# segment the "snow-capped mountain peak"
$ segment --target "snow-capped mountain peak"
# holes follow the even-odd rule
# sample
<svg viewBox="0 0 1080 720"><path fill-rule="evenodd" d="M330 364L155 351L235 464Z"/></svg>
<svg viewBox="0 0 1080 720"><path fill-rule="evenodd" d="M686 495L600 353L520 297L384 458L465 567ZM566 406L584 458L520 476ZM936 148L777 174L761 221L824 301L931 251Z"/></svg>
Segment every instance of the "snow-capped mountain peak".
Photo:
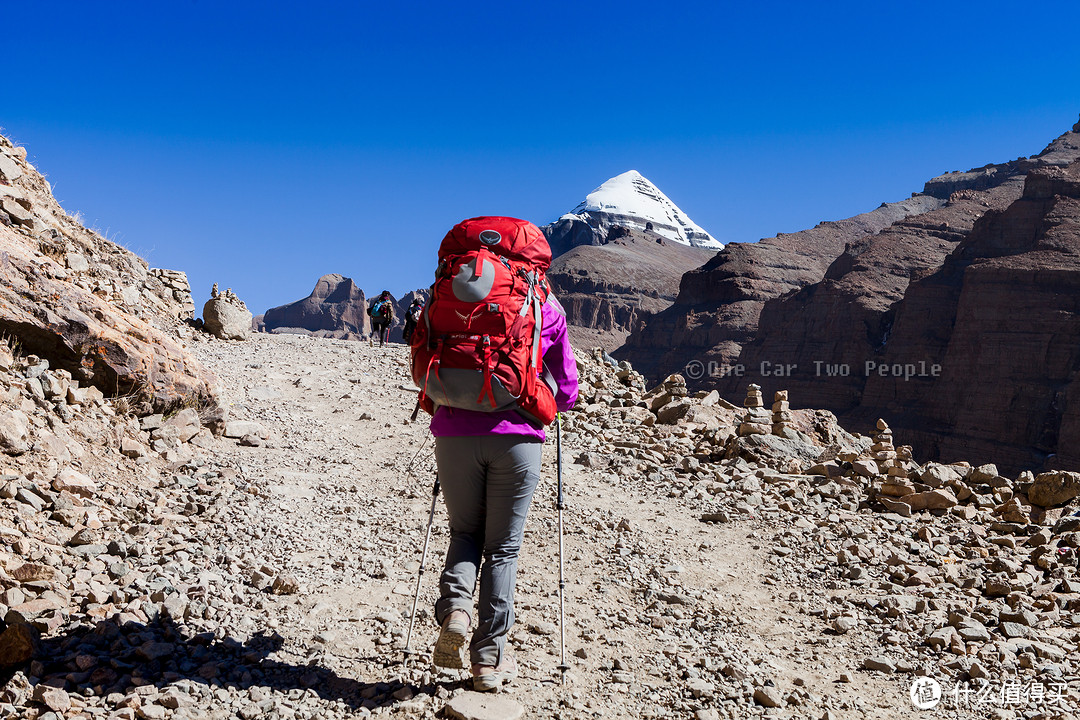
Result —
<svg viewBox="0 0 1080 720"><path fill-rule="evenodd" d="M670 240L695 247L719 250L725 246L694 222L649 180L635 170L630 170L608 180L587 195L586 199L571 212L559 219L578 219L599 221L601 216L606 216L604 224L629 226L644 230L649 229Z"/></svg>

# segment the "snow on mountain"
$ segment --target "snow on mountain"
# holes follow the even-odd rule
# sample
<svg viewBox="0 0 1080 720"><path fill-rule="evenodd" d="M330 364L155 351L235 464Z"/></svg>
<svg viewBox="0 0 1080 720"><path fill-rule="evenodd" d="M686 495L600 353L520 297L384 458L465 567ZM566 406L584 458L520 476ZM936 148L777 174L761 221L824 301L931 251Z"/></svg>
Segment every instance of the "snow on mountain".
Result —
<svg viewBox="0 0 1080 720"><path fill-rule="evenodd" d="M589 194L572 212L562 216L560 220L582 220L595 227L601 224L609 226L620 225L644 230L649 229L666 238L682 244L718 251L725 246L695 223L662 192L651 182L635 170L630 170L608 180Z"/></svg>

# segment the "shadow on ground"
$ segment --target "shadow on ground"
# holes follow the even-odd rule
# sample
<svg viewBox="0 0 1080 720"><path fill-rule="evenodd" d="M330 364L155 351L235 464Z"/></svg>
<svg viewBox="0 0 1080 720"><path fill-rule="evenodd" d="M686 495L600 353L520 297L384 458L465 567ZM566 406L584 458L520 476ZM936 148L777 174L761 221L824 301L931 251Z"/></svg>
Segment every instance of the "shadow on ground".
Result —
<svg viewBox="0 0 1080 720"><path fill-rule="evenodd" d="M191 635L164 614L150 623L128 622L122 625L111 619L99 621L96 625L76 628L58 636L38 641L33 662L24 669L33 685L41 684L62 688L68 692L103 697L113 693L130 694L135 687L153 685L162 690L171 685L196 696L206 694L190 692L192 683L229 691L230 695L258 686L276 690L296 700L301 696L289 691L311 691L325 701L339 701L353 709L394 705L418 692L433 694L436 686L417 688L400 680L366 683L344 677L321 665L317 655L307 664L295 664L269 658L283 647L284 639L278 635L256 635L246 642L208 632ZM388 676L404 674L399 662L387 667ZM387 657L360 658L360 660L387 665ZM9 671L0 678L0 687L7 684L15 671ZM193 696L196 705L204 704Z"/></svg>

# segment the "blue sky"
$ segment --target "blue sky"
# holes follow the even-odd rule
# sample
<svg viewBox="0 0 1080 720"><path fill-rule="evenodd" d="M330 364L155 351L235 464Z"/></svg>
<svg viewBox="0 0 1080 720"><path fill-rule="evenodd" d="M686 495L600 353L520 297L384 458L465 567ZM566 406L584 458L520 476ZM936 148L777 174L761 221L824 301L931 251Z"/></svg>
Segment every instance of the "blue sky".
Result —
<svg viewBox="0 0 1080 720"><path fill-rule="evenodd" d="M602 181L633 167L652 180L699 224L722 241L749 241L852 215L907 196L933 175L1037 153L1080 115L1080 60L1068 29L1080 26L1077 3L900 3L508 3L206 2L82 2L5 5L5 89L0 124L48 177L63 207L157 266L187 270L200 308L213 282L233 287L255 312L306 296L322 273L340 272L371 292L387 287L396 294L430 283L438 240L458 219L481 214L516 215L543 225L569 210Z"/></svg>

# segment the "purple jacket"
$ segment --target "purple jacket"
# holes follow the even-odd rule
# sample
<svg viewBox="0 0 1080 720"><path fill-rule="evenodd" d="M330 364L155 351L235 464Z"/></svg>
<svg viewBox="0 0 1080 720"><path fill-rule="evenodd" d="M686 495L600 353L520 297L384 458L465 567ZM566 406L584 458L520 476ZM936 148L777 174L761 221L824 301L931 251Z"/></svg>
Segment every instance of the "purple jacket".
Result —
<svg viewBox="0 0 1080 720"><path fill-rule="evenodd" d="M559 412L572 408L578 396L578 376L575 358L568 339L565 312L554 296L549 294L548 300L542 307L541 346L544 366L556 382L555 402ZM430 431L435 436L475 436L491 434L504 435L521 435L543 442L546 438L544 430L531 424L515 411L511 410L491 413L444 407L438 407L430 423Z"/></svg>

